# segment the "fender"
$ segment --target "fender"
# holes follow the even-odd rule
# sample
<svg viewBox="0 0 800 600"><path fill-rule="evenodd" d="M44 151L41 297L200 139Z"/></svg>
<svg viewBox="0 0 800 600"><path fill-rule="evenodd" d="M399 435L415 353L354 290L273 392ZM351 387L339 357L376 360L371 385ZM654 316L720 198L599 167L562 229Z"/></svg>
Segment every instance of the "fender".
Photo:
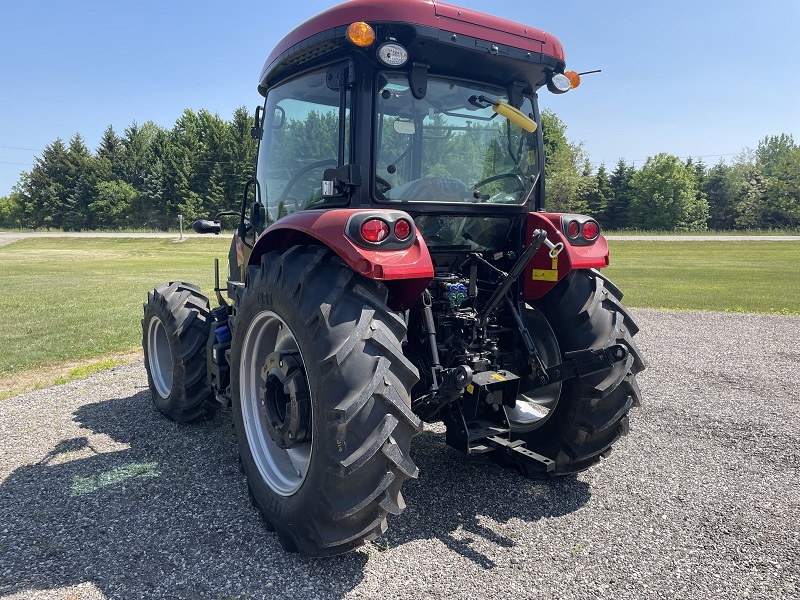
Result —
<svg viewBox="0 0 800 600"><path fill-rule="evenodd" d="M281 251L293 245L306 244L314 240L331 249L355 271L371 279L383 282L389 290L388 305L392 310L406 310L412 305L433 278L434 268L428 249L418 230L414 229L414 239L410 247L403 249L370 249L359 247L346 236L346 227L349 220L355 213L370 212L380 216L380 211L364 209L331 209L318 211L302 211L285 216L265 230L259 237L255 244L249 260L250 265L259 264L262 255L273 250ZM406 215L412 224L414 219Z"/></svg>
<svg viewBox="0 0 800 600"><path fill-rule="evenodd" d="M571 245L561 229L561 218L563 213L552 213L536 212L527 214L526 229L526 240L530 240L535 229L544 229L550 242L554 244L560 242L564 244L564 250L554 259L550 258L547 247L542 247L533 257L523 271L524 283L524 298L533 300L541 298L553 289L560 280L573 270L582 269L603 268L609 266L609 254L607 241L601 234L594 243L587 245Z"/></svg>

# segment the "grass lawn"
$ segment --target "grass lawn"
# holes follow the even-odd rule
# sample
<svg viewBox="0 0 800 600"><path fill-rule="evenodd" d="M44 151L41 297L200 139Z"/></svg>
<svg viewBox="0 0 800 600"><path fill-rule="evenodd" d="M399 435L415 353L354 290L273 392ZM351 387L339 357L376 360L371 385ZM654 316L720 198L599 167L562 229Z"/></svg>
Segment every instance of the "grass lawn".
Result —
<svg viewBox="0 0 800 600"><path fill-rule="evenodd" d="M112 356L140 349L142 306L148 290L165 281L183 280L198 284L209 297L213 297L213 259L218 256L224 274L230 237L208 237L175 242L170 239L41 238L23 240L0 247L0 309L4 325L0 330L0 398L36 385L59 383L117 364ZM611 240L611 267L605 271L624 292L627 306L675 309L695 309L800 314L800 242L680 242ZM61 369L40 384L34 377L49 364Z"/></svg>
<svg viewBox="0 0 800 600"><path fill-rule="evenodd" d="M630 307L647 307L685 310L690 309L766 313L800 314L800 242L743 241L739 242L678 242L609 240L611 266L604 271L620 288L625 294L624 302Z"/></svg>
<svg viewBox="0 0 800 600"><path fill-rule="evenodd" d="M184 280L198 284L206 294L213 294L213 258L218 255L224 275L230 237L189 238L179 244L169 239L131 239L53 238L27 239L0 247L0 273L3 277L0 292L0 310L5 324L0 331L0 378L37 366L66 361L99 358L140 348L142 308L148 290L167 280Z"/></svg>

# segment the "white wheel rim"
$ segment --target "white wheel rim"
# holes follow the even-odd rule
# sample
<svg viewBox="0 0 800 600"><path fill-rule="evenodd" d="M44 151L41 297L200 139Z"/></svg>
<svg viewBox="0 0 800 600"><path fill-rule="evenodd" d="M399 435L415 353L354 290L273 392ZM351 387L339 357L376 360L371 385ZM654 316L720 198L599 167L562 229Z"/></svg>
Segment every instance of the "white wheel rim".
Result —
<svg viewBox="0 0 800 600"><path fill-rule="evenodd" d="M153 317L149 324L147 338L148 360L152 380L158 394L163 398L168 398L171 392L173 381L173 361L172 352L166 330L162 322L158 317Z"/></svg>
<svg viewBox="0 0 800 600"><path fill-rule="evenodd" d="M256 316L250 324L244 338L239 367L239 387L240 403L246 437L255 464L261 476L274 492L283 496L291 496L302 486L308 471L312 450L312 441L288 450L280 448L271 438L265 423L262 409L265 387L265 382L261 374L262 368L268 355L275 351L300 351L295 337L286 323L272 311L263 311ZM306 362L300 355L304 368Z"/></svg>

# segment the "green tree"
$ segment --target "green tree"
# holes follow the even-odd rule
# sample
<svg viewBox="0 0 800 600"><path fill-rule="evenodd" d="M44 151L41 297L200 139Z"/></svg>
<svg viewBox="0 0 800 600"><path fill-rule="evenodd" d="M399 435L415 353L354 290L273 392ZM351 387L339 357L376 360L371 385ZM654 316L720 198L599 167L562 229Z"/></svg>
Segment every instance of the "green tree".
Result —
<svg viewBox="0 0 800 600"><path fill-rule="evenodd" d="M753 229L762 228L763 204L767 180L760 168L755 162L743 162L736 165L736 172L740 182L738 195L735 209L736 215L734 221L736 229Z"/></svg>
<svg viewBox="0 0 800 600"><path fill-rule="evenodd" d="M636 171L633 165L629 165L621 158L610 177L609 182L611 192L606 213L606 226L610 229L620 230L630 227L638 227L640 224L630 221L631 197L630 183Z"/></svg>
<svg viewBox="0 0 800 600"><path fill-rule="evenodd" d="M547 209L554 212L565 212L584 213L588 212L587 198L593 194L597 184L588 171L588 159L581 144L570 143L566 137L566 126L553 112L546 109L541 114L542 133L544 141L546 198Z"/></svg>
<svg viewBox="0 0 800 600"><path fill-rule="evenodd" d="M756 163L766 177L771 177L780 163L782 163L784 157L797 148L791 135L782 134L778 136L768 136L759 142L758 146L755 152Z"/></svg>
<svg viewBox="0 0 800 600"><path fill-rule="evenodd" d="M26 225L35 229L60 227L65 206L65 202L70 192L70 165L67 154L67 148L59 137L56 140L44 148L41 157L35 158L33 167L29 173L24 173L20 181L19 187L21 194L24 217Z"/></svg>
<svg viewBox="0 0 800 600"><path fill-rule="evenodd" d="M162 160L157 157L147 170L142 187L132 205L129 220L130 224L137 228L160 228L162 223L166 221L164 217L164 168Z"/></svg>
<svg viewBox="0 0 800 600"><path fill-rule="evenodd" d="M632 221L644 229L656 230L698 231L707 229L708 207L707 201L698 197L695 181L695 174L676 157L664 153L648 158L643 168L634 175L629 186L632 192L631 213Z"/></svg>
<svg viewBox="0 0 800 600"><path fill-rule="evenodd" d="M251 135L251 128L254 122L254 116L248 112L247 107L239 107L234 111L232 119L227 125L227 131L223 153L223 185L226 204L218 209L238 209L242 197L244 185L253 174L256 161L258 142Z"/></svg>
<svg viewBox="0 0 800 600"><path fill-rule="evenodd" d="M601 164L597 172L594 176L594 184L587 189L586 199L588 214L597 219L604 227L609 226L610 219L607 214L613 194L605 164Z"/></svg>
<svg viewBox="0 0 800 600"><path fill-rule="evenodd" d="M569 143L566 136L566 125L556 116L554 112L548 109L541 110L540 120L543 138L545 161L546 166L554 157L562 153L569 152Z"/></svg>
<svg viewBox="0 0 800 600"><path fill-rule="evenodd" d="M741 188L733 168L721 160L718 164L711 168L700 185L701 191L705 194L709 207L709 228L717 230L729 230L734 228L736 216L736 204Z"/></svg>
<svg viewBox="0 0 800 600"><path fill-rule="evenodd" d="M800 147L794 147L777 158L771 169L772 173L766 183L761 211L761 224L766 227L773 228L788 228L793 229L800 226Z"/></svg>
<svg viewBox="0 0 800 600"><path fill-rule="evenodd" d="M9 196L0 197L0 227L7 228L19 228L23 227L23 216L22 193L14 189Z"/></svg>
<svg viewBox="0 0 800 600"><path fill-rule="evenodd" d="M125 147L122 140L116 133L112 125L109 125L104 131L98 147L96 151L96 156L99 161L104 163L104 169L108 169L109 179L111 174L118 178L123 177L124 171Z"/></svg>
<svg viewBox="0 0 800 600"><path fill-rule="evenodd" d="M151 121L147 121L141 127L135 122L126 129L122 141L123 150L120 162L120 178L137 189L141 188L153 157L151 147L155 137L161 129Z"/></svg>
<svg viewBox="0 0 800 600"><path fill-rule="evenodd" d="M80 134L75 134L70 140L66 157L67 167L59 226L66 230L76 230L87 229L91 227L91 212L88 207L93 199L97 177L97 159L93 157Z"/></svg>
<svg viewBox="0 0 800 600"><path fill-rule="evenodd" d="M89 206L95 216L96 226L107 228L115 228L123 224L131 206L137 195L136 189L131 185L123 181L105 181L97 183L96 198Z"/></svg>

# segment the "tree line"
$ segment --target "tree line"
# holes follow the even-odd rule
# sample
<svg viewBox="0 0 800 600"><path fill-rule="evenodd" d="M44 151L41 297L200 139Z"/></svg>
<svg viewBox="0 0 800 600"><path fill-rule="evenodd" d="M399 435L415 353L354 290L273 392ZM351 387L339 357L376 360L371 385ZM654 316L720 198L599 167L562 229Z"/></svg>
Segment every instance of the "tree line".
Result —
<svg viewBox="0 0 800 600"><path fill-rule="evenodd" d="M648 158L639 169L621 159L610 173L604 164L595 171L581 145L569 142L565 134L566 126L551 112L543 110L542 121L545 144L546 166L547 207L549 211L583 213L595 216L605 229L620 230L697 231L709 230L800 229L800 148L788 134L763 137L755 150L745 149L729 163L722 160L710 168L701 160L685 159L664 153Z"/></svg>
<svg viewBox="0 0 800 600"><path fill-rule="evenodd" d="M241 106L228 121L203 110L186 110L170 130L150 122L128 126L120 137L111 126L107 127L95 152L90 151L79 133L66 144L58 138L46 147L29 172L23 172L9 196L0 197L0 228L87 230L98 229L175 229L179 213L187 222L240 206L243 186L254 170L257 146L249 134L254 116ZM605 229L683 231L800 228L800 148L789 134L764 137L755 150L743 150L734 160L709 167L701 160L683 159L664 153L648 158L638 169L621 158L611 172L604 164L594 170L582 145L568 141L565 124L551 111L541 113L545 147L547 206L549 211L583 213L596 217Z"/></svg>
<svg viewBox="0 0 800 600"><path fill-rule="evenodd" d="M179 213L188 221L240 206L244 183L251 177L255 162L257 144L250 134L254 116L242 107L234 111L232 119L227 121L204 110L195 113L187 108L170 130L149 121L140 126L134 122L120 137L111 125L107 127L95 152L89 150L80 134L75 134L66 144L58 138L46 147L29 172L24 172L8 197L0 198L0 227L39 229L85 230L130 228L164 230L177 227Z"/></svg>

